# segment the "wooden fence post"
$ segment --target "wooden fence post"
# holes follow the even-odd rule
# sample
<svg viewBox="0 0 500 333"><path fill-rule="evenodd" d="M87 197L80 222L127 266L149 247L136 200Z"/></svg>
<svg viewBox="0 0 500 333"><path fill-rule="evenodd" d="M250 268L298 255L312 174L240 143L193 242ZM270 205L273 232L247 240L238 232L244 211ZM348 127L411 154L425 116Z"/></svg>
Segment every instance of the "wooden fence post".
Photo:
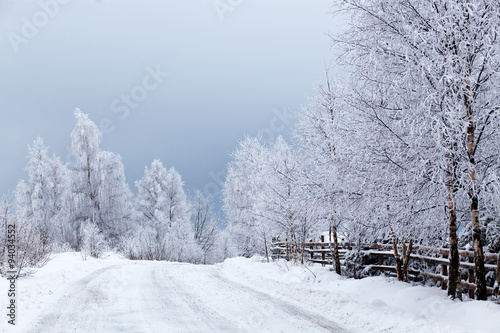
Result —
<svg viewBox="0 0 500 333"><path fill-rule="evenodd" d="M448 265L446 264L442 264L441 267L442 275L444 276L448 276ZM447 290L447 282L444 278L441 285L441 289L443 290Z"/></svg>
<svg viewBox="0 0 500 333"><path fill-rule="evenodd" d="M496 281L495 283L494 296L500 296L500 253L498 253L497 256L497 264L495 280Z"/></svg>
<svg viewBox="0 0 500 333"><path fill-rule="evenodd" d="M448 266L449 260L448 263L444 264L441 264L441 275L446 276L448 276ZM443 290L447 290L448 289L448 285L447 280L443 279L441 286L442 291ZM443 254L441 254L441 258L445 258L448 259L448 256Z"/></svg>
<svg viewBox="0 0 500 333"><path fill-rule="evenodd" d="M322 266L326 266L325 265L324 261L326 260L325 253L324 251L321 252L322 259L323 261ZM321 235L321 243L324 243L324 235ZM321 249L324 250L325 248L322 244Z"/></svg>

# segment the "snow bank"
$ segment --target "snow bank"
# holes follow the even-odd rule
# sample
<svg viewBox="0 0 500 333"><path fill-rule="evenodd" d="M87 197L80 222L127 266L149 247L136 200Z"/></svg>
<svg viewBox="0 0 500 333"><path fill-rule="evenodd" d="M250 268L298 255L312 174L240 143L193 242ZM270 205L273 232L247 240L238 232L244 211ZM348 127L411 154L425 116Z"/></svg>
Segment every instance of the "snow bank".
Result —
<svg viewBox="0 0 500 333"><path fill-rule="evenodd" d="M0 323L0 332L25 332L27 327L30 327L32 322L41 314L43 310L48 309L59 297L70 283L75 281L86 275L103 268L123 261L118 255L111 253L107 253L100 259L88 257L87 260L83 260L80 253L72 252L56 254L46 265L30 276L22 277L18 280L17 287L17 296L16 326L14 327L7 323L6 310L2 312ZM3 295L0 298L1 309L6 309L8 300L7 296L8 284L7 280L3 278L0 281L0 293Z"/></svg>
<svg viewBox="0 0 500 333"><path fill-rule="evenodd" d="M290 265L284 261L272 263L264 263L262 259L256 257L251 259L239 258L229 259L218 265L226 278L249 287L287 301L293 301L294 305L320 313L354 332L451 332L456 333L463 332L492 333L500 332L500 306L491 302L471 301L467 302L453 301L447 298L445 292L439 289L420 286L414 286L382 277L374 277L357 280L343 278L326 268L319 265L307 267Z"/></svg>

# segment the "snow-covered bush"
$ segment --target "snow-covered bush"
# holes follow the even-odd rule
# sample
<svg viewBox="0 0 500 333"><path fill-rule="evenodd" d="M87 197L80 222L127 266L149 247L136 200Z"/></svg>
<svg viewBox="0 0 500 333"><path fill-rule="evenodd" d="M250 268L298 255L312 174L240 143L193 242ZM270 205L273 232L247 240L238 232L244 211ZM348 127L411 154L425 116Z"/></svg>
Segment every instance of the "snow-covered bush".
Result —
<svg viewBox="0 0 500 333"><path fill-rule="evenodd" d="M4 245L0 247L0 275L4 275L8 269L7 265L9 249L15 250L16 258L15 266L17 269L17 275L22 275L31 273L35 269L43 266L50 258L52 248L49 244L43 241L40 232L39 224L34 219L18 219L13 213L11 201L9 197L5 196L0 200L0 229L4 231L0 233L0 242ZM7 235L15 235L15 242L8 242ZM12 233L6 233L7 229ZM8 228L9 225L14 227Z"/></svg>
<svg viewBox="0 0 500 333"><path fill-rule="evenodd" d="M125 237L127 238L123 238L121 243L119 247L119 251L127 258L131 260L140 260L144 259L143 256L143 251L141 245L142 243L136 238L138 237Z"/></svg>
<svg viewBox="0 0 500 333"><path fill-rule="evenodd" d="M95 223L87 222L82 225L81 230L81 252L85 261L88 256L99 258L106 249L107 247L105 239L103 235L100 231L98 227Z"/></svg>
<svg viewBox="0 0 500 333"><path fill-rule="evenodd" d="M24 220L19 221L15 221L17 246L17 260L18 274L31 273L35 268L39 268L46 264L50 258L50 256L52 249L51 245L44 240L36 221Z"/></svg>

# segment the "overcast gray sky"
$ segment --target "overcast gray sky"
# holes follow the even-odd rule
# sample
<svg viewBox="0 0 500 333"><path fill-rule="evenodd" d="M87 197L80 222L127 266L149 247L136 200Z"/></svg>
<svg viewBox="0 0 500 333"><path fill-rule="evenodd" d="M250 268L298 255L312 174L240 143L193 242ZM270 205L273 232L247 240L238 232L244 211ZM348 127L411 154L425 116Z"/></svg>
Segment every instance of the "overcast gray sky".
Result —
<svg viewBox="0 0 500 333"><path fill-rule="evenodd" d="M73 113L76 107L82 109L105 132L101 147L122 155L128 183L135 192L134 181L142 177L145 166L158 157L167 168L174 165L181 174L189 192L198 189L212 194L219 190L229 156L245 134L255 136L260 129L266 137L289 133L291 122L286 116L288 110L295 111L307 101L306 96L313 90L315 83L324 78L324 62L330 59L332 52L327 34L339 28L341 22L329 13L333 0L201 0L154 1L100 0L92 1L44 0L38 1L0 0L0 142L0 194L13 189L21 178L26 178L27 147L38 135L64 161L71 162L70 148L70 133L74 125Z"/></svg>

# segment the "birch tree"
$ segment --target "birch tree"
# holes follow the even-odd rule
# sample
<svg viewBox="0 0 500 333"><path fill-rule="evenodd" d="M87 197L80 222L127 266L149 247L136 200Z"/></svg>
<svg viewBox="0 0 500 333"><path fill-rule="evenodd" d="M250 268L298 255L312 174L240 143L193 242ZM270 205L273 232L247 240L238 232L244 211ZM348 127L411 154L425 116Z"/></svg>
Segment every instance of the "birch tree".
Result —
<svg viewBox="0 0 500 333"><path fill-rule="evenodd" d="M262 166L264 171L261 176L263 185L257 196L259 211L258 213L263 223L272 227L274 237L278 236L287 243L287 259L292 259L295 261L299 261L300 252L303 251L303 244L310 235L308 228L302 228L308 225L303 223L303 217L300 203L301 197L301 188L298 181L301 169L298 158L293 148L280 136L270 146L266 155L266 159L262 161Z"/></svg>
<svg viewBox="0 0 500 333"><path fill-rule="evenodd" d="M26 168L28 172L28 179L19 181L15 191L16 200L17 214L20 220L34 222L39 233L42 242L45 246L56 243L60 244L67 240L69 230L67 225L68 219L69 181L67 168L55 154L53 157L48 158L48 147L44 145L43 140L39 137L34 140L32 145L28 147L28 164Z"/></svg>
<svg viewBox="0 0 500 333"><path fill-rule="evenodd" d="M263 223L261 216L261 210L258 198L260 192L264 186L264 180L263 175L267 152L260 139L247 137L239 143L238 149L231 154L232 160L228 166L228 172L222 192L223 198L223 209L229 224L228 229L236 246L238 251L238 255L250 256L256 254L269 256L269 249L273 231L270 224Z"/></svg>
<svg viewBox="0 0 500 333"><path fill-rule="evenodd" d="M166 190L167 186L166 179L167 170L159 160L154 160L150 168L146 167L144 175L141 179L135 182L138 192L136 200L136 211L140 214L139 218L149 232L145 232L143 236L144 238L145 248L140 250L144 259L155 260L166 260L167 256L166 243L166 237L168 225L167 220L168 213L166 210L168 200Z"/></svg>
<svg viewBox="0 0 500 333"><path fill-rule="evenodd" d="M189 206L186 195L183 189L183 184L180 174L173 168L167 170L159 160L154 160L150 168L146 168L143 178L135 183L139 191L136 201L136 209L139 213L146 229L144 242L147 246L143 249L146 259L155 260L189 261L194 262L198 261L201 256L201 251L194 239L194 233L190 223Z"/></svg>
<svg viewBox="0 0 500 333"><path fill-rule="evenodd" d="M310 211L310 217L325 230L330 230L330 237L329 241L333 246L334 266L337 274L341 274L337 234L340 224L349 219L350 192L354 191L352 185L357 183L356 178L347 165L353 165L357 168L363 169L354 163L357 153L351 146L353 136L348 134L342 127L348 121L342 117L347 115L341 104L341 99L337 99L333 91L335 82L330 82L327 74L327 81L325 86L319 86L307 105L302 108L299 114L299 122L295 133L299 141L299 146L303 154L306 169L302 176L301 186L305 187L303 199L307 201L309 207L313 207Z"/></svg>
<svg viewBox="0 0 500 333"><path fill-rule="evenodd" d="M195 237L191 223L190 206L187 196L183 188L184 186L181 175L172 167L167 171L166 178L166 195L167 197L166 208L168 228L167 243L167 251L169 254L169 260L199 262L202 252L199 246L195 241Z"/></svg>
<svg viewBox="0 0 500 333"><path fill-rule="evenodd" d="M194 229L194 239L203 252L203 264L209 263L213 263L218 259L218 255L215 253L217 249L216 242L221 240L221 221L219 217L215 215L213 197L203 195L200 191L196 191L191 201L191 213Z"/></svg>
<svg viewBox="0 0 500 333"><path fill-rule="evenodd" d="M98 158L97 178L99 186L98 198L99 206L99 221L101 221L101 230L106 238L111 244L116 245L123 235L127 234L131 228L132 210L132 194L125 179L124 167L120 156L114 153L104 151L100 151Z"/></svg>
<svg viewBox="0 0 500 333"><path fill-rule="evenodd" d="M76 125L71 134L71 138L73 154L76 158L76 165L73 174L73 206L73 215L74 228L79 235L81 224L86 221L97 224L100 230L102 230L102 224L99 218L100 203L99 198L99 176L97 171L99 167L100 142L102 133L94 122L89 119L88 114L84 114L81 110L76 109L75 114ZM79 243L80 237L77 242Z"/></svg>
<svg viewBox="0 0 500 333"><path fill-rule="evenodd" d="M113 245L117 245L121 235L125 234L130 227L131 212L132 206L130 201L132 196L125 179L124 168L119 155L101 150L100 145L102 134L96 124L84 113L77 109L75 113L76 124L71 134L72 147L77 163L73 172L72 188L73 196L72 208L73 216L73 227L78 236L77 246L81 239L80 227L83 222L97 225L104 238Z"/></svg>

